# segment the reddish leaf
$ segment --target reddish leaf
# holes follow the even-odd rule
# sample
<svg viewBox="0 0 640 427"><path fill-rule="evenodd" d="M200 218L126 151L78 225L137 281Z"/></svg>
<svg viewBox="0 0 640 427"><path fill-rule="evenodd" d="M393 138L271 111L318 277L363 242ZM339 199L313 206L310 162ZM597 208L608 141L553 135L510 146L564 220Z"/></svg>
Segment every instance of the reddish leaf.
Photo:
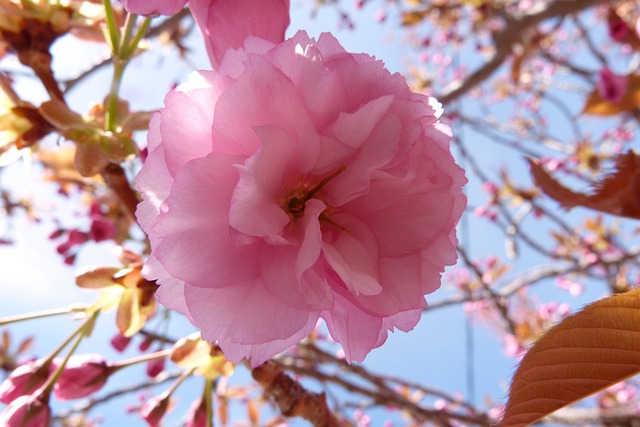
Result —
<svg viewBox="0 0 640 427"><path fill-rule="evenodd" d="M513 379L502 427L521 426L528 425L565 406L632 376L640 371L640 289L596 301L579 312L566 318L540 338L524 357Z"/></svg>
<svg viewBox="0 0 640 427"><path fill-rule="evenodd" d="M547 172L536 161L529 159L530 168L535 181L545 194L562 204L566 208L581 206L605 213L636 219L640 219L640 166L640 157L631 150L616 158L613 171L600 182L593 184L593 194L583 194L572 191L561 184Z"/></svg>

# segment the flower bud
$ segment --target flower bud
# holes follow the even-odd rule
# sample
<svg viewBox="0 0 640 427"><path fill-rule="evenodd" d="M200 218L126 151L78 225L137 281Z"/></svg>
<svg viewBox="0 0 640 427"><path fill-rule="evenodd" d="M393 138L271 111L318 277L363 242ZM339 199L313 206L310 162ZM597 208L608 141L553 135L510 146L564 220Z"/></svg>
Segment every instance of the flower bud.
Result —
<svg viewBox="0 0 640 427"><path fill-rule="evenodd" d="M45 383L49 375L49 364L44 365L43 360L36 360L25 364L15 369L5 381L0 384L0 402L9 404L21 396L30 394L35 390Z"/></svg>
<svg viewBox="0 0 640 427"><path fill-rule="evenodd" d="M166 392L158 396L154 396L145 403L140 410L141 417L152 427L158 426L160 422L166 413L169 407L170 399L169 395Z"/></svg>
<svg viewBox="0 0 640 427"><path fill-rule="evenodd" d="M126 337L120 334L116 334L111 340L110 342L112 346L115 350L119 352L123 352L128 346L132 338Z"/></svg>
<svg viewBox="0 0 640 427"><path fill-rule="evenodd" d="M75 355L70 358L54 387L54 391L56 398L63 401L85 397L97 391L104 386L111 372L110 365L101 355L95 354L89 354L85 355ZM54 364L61 363L58 361L54 361Z"/></svg>
<svg viewBox="0 0 640 427"><path fill-rule="evenodd" d="M153 360L147 363L146 369L146 373L149 377L154 378L164 371L165 363L165 359L164 358L160 359Z"/></svg>
<svg viewBox="0 0 640 427"><path fill-rule="evenodd" d="M207 423L206 416L206 408L204 399L201 398L195 401L194 401L190 408L189 412L187 416L186 427L206 427Z"/></svg>
<svg viewBox="0 0 640 427"><path fill-rule="evenodd" d="M628 78L629 77L615 74L609 68L602 68L599 72L597 86L600 96L606 101L613 103L617 103L623 99L627 92L628 86Z"/></svg>
<svg viewBox="0 0 640 427"><path fill-rule="evenodd" d="M0 426L7 427L45 427L49 426L51 419L51 411L48 405L34 395L25 395L19 397L10 404L0 415Z"/></svg>

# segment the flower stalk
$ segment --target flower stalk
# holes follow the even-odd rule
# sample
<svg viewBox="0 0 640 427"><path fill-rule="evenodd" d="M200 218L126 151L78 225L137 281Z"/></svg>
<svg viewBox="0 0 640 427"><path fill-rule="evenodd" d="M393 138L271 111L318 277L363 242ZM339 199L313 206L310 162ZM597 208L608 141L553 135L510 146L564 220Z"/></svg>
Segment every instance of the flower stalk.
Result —
<svg viewBox="0 0 640 427"><path fill-rule="evenodd" d="M86 319L80 327L72 334L55 350L47 358L46 363L49 363L75 338L73 345L54 373L42 387L42 396L45 396L46 401L48 401L48 397L62 373L70 357L72 356L82 340L84 338L89 336L93 328L96 319L100 312L98 309L92 313L90 317Z"/></svg>
<svg viewBox="0 0 640 427"><path fill-rule="evenodd" d="M4 326L10 324L28 320L31 320L49 317L74 313L84 313L90 306L82 305L77 305L75 304L60 308L35 312L0 318L0 326Z"/></svg>

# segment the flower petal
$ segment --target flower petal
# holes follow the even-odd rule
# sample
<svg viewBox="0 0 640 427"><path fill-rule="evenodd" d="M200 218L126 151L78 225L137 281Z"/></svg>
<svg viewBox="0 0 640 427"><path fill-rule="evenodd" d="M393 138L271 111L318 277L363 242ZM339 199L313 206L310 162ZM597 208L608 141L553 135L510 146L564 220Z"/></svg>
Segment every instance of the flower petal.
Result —
<svg viewBox="0 0 640 427"><path fill-rule="evenodd" d="M154 246L154 235L163 236L154 248L156 257L173 277L195 286L211 287L228 286L256 277L257 273L256 249L252 246L238 246L230 236L228 214L232 191L238 176L237 170L233 167L234 157L218 154L210 154L206 158L194 160L180 170L167 201L167 212L161 214L150 235Z"/></svg>
<svg viewBox="0 0 640 427"><path fill-rule="evenodd" d="M256 36L277 43L283 42L285 31L289 24L289 0L189 0L189 6L195 19L203 34L208 54L213 68L217 69L228 49L237 49L243 46L245 39L249 36Z"/></svg>
<svg viewBox="0 0 640 427"><path fill-rule="evenodd" d="M203 339L212 341L217 339L228 361L239 362L242 357L250 358L254 367L294 344L307 335L313 330L319 316L319 311L299 310L288 307L268 292L260 278L229 287L214 289L199 288L187 285L185 289L186 300L196 323L201 326Z"/></svg>

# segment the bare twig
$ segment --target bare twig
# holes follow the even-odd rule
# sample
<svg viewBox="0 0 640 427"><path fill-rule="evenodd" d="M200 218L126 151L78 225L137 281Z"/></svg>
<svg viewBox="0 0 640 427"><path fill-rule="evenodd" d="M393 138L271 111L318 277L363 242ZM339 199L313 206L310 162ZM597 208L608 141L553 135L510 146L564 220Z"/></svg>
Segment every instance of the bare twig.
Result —
<svg viewBox="0 0 640 427"><path fill-rule="evenodd" d="M556 0L541 10L528 13L516 18L508 19L505 28L494 36L495 50L492 58L463 80L454 82L447 87L444 92L435 97L445 105L459 98L473 88L477 87L501 66L511 53L514 46L522 41L524 36L529 29L550 18L565 16L577 13L590 7L606 3L601 0Z"/></svg>

